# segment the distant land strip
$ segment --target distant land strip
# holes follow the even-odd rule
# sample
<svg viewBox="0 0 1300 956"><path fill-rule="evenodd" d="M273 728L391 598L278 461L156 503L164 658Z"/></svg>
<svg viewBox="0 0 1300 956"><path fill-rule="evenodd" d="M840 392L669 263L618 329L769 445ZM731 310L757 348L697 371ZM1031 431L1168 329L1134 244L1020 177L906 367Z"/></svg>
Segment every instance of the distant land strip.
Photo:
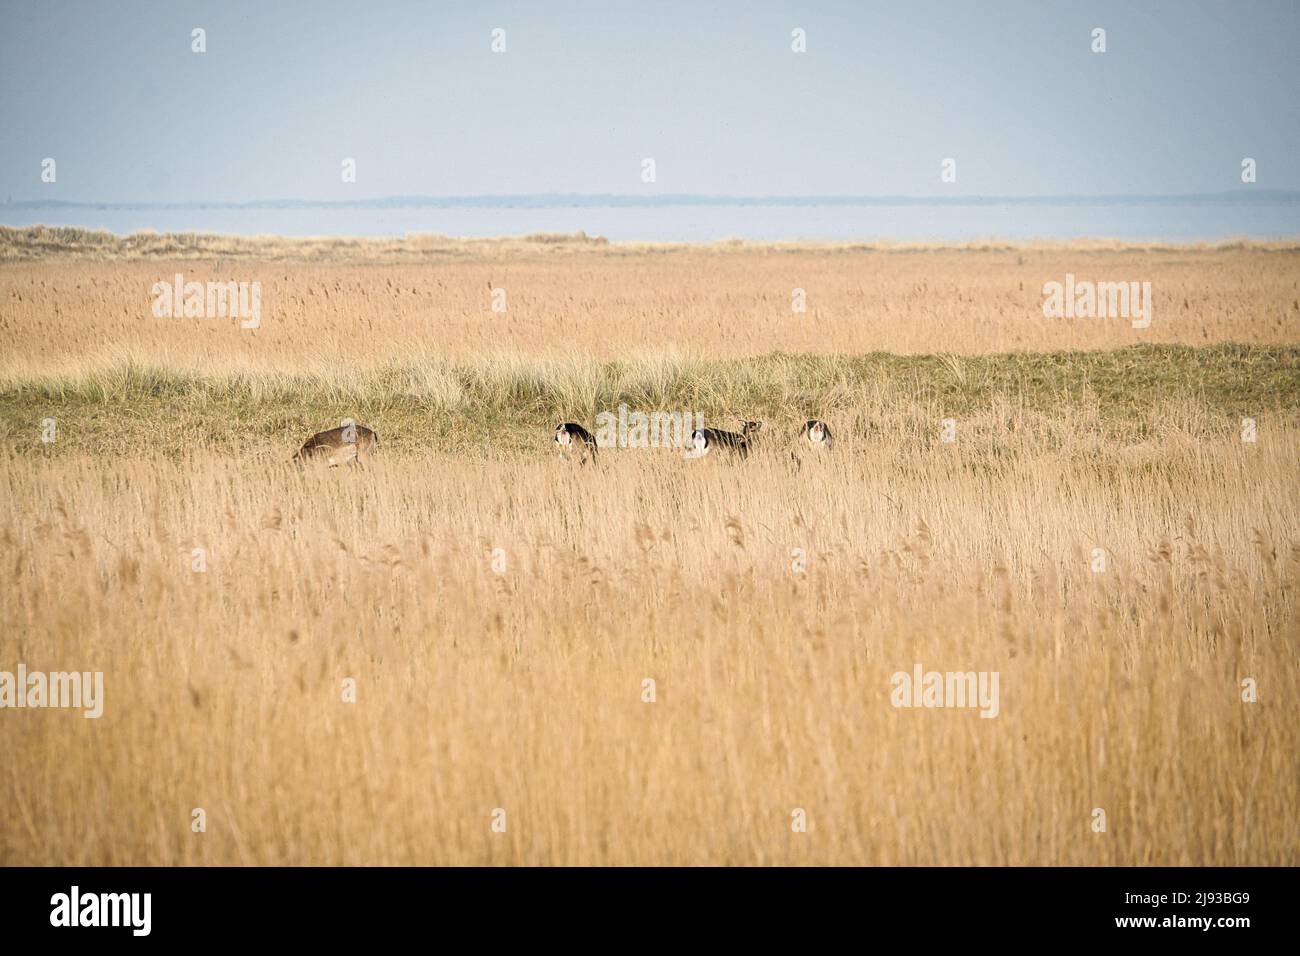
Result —
<svg viewBox="0 0 1300 956"><path fill-rule="evenodd" d="M1300 204L1300 191L1258 190L1248 188L1212 193L1154 195L1150 194L1002 196L958 195L879 196L861 195L817 195L733 196L682 194L534 194L446 196L395 196L360 199L276 199L241 201L199 201L145 202L117 200L8 199L0 209L81 208L139 210L350 208L460 208L541 209L567 207L594 208L746 207L895 206L1030 206L1053 205L1088 206L1254 205Z"/></svg>

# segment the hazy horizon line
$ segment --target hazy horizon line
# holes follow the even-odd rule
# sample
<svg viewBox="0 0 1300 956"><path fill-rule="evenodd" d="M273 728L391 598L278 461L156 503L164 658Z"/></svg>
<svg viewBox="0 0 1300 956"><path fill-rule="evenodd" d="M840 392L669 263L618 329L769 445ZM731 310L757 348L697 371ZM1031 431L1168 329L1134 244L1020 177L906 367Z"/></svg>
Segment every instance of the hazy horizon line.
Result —
<svg viewBox="0 0 1300 956"><path fill-rule="evenodd" d="M0 207L19 208L217 209L415 207L442 208L553 208L559 206L647 208L683 206L756 206L760 207L929 205L938 206L1018 205L1147 205L1241 203L1300 203L1300 191L1242 188L1204 193L1136 194L1110 194L966 195L954 196L926 195L816 194L810 195L737 195L682 193L647 195L620 193L549 193L437 195L394 195L354 199L317 199L285 198L258 200L160 200L6 199Z"/></svg>

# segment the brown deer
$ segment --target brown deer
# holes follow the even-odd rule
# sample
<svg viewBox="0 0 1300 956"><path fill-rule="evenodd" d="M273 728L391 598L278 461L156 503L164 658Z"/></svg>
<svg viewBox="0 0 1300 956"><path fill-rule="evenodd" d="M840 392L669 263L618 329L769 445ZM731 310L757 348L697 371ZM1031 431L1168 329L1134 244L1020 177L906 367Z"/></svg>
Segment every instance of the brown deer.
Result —
<svg viewBox="0 0 1300 956"><path fill-rule="evenodd" d="M378 435L370 429L356 424L348 420L340 427L318 433L312 436L293 457L293 461L300 464L309 461L322 462L331 467L354 463L363 467L378 444Z"/></svg>

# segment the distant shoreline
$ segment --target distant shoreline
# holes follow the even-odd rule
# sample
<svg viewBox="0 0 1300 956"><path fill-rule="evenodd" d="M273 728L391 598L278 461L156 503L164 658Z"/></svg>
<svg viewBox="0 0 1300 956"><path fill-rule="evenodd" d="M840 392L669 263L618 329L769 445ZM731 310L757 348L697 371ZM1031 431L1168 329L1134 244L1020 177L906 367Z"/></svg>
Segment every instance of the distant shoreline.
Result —
<svg viewBox="0 0 1300 956"><path fill-rule="evenodd" d="M720 254L760 251L838 254L946 252L1073 252L1174 251L1210 253L1231 250L1290 253L1300 252L1300 234L1272 239L1247 237L1210 241L1134 241L1102 237L1021 240L995 237L966 240L771 240L734 238L712 241L673 241L611 240L582 232L564 233L544 232L513 236L455 237L430 233L413 233L398 237L327 235L316 236L246 235L197 232L158 232L146 230L125 234L67 226L0 227L0 263L65 258L126 259L195 259L199 258L280 259L313 259L359 261L401 259L416 260L444 255L553 254L631 255L644 253L713 252Z"/></svg>
<svg viewBox="0 0 1300 956"><path fill-rule="evenodd" d="M1243 191L1197 196L1024 197L894 197L840 196L722 197L675 195L396 197L354 200L169 203L30 201L0 203L0 224L22 228L40 225L104 231L120 237L139 233L399 239L412 234L482 238L547 234L602 236L612 242L708 244L740 237L756 242L895 243L1074 240L1100 235L1131 243L1184 243L1284 239L1300 235L1300 193Z"/></svg>

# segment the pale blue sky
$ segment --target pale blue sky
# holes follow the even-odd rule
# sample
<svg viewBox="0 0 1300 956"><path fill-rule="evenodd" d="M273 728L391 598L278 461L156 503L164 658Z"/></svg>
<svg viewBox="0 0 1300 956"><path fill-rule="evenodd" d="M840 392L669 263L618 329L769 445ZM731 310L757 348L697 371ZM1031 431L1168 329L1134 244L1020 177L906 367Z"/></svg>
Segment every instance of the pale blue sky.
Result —
<svg viewBox="0 0 1300 956"><path fill-rule="evenodd" d="M1292 0L1227 2L765 2L374 3L290 2L5 2L0 15L0 189L18 200L228 201L567 192L759 195L989 195L1202 193L1238 189L1242 156L1258 160L1259 189L1300 189L1300 5ZM208 53L190 53L190 30L207 28ZM341 158L356 157L358 183L340 182ZM40 183L41 159L58 160L58 183ZM956 157L958 182L940 184L939 163ZM658 183L640 183L641 158L656 159ZM1107 53L1089 51L1092 27L1107 29ZM791 53L790 30L806 29L808 53ZM506 29L507 53L489 51L494 27Z"/></svg>

